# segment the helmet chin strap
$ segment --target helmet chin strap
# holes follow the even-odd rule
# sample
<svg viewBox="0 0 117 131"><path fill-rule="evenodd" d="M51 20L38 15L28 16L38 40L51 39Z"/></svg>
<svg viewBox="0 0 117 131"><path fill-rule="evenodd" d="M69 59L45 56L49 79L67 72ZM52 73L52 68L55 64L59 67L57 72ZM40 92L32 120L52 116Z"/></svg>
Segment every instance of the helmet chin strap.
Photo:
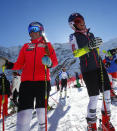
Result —
<svg viewBox="0 0 117 131"><path fill-rule="evenodd" d="M74 31L77 32L81 33L85 35L87 35L88 31L88 29L84 29L86 30L78 30Z"/></svg>
<svg viewBox="0 0 117 131"><path fill-rule="evenodd" d="M73 24L75 31L77 30L81 31L80 30L75 24Z"/></svg>
<svg viewBox="0 0 117 131"><path fill-rule="evenodd" d="M75 25L74 24L74 28L75 32L79 32L83 34L86 34L87 33L89 29L88 30L85 26L85 29L81 30Z"/></svg>
<svg viewBox="0 0 117 131"><path fill-rule="evenodd" d="M85 29L81 30L74 24L73 25L76 32L79 31L83 32L81 31L86 32L87 32L88 29L85 27Z"/></svg>

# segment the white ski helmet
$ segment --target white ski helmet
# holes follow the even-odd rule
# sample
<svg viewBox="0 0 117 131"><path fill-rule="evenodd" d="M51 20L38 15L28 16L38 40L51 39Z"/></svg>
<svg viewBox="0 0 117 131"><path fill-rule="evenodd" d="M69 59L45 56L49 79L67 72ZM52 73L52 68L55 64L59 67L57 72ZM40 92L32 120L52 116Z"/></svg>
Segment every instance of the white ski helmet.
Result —
<svg viewBox="0 0 117 131"><path fill-rule="evenodd" d="M79 13L72 13L69 17L68 22L70 26L73 30L77 30L78 28L76 26L75 20L78 19L78 18L83 20L84 22L84 17Z"/></svg>

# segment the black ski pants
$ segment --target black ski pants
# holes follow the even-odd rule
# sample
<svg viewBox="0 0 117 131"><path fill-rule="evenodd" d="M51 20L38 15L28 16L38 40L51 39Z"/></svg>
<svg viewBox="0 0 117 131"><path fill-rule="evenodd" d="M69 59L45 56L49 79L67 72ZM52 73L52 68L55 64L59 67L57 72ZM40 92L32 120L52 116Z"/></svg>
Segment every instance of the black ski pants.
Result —
<svg viewBox="0 0 117 131"><path fill-rule="evenodd" d="M85 82L88 92L89 97L90 96L94 96L99 95L99 93L103 91L103 88L104 88L104 91L109 90L110 90L110 87L111 89L109 78L106 70L103 66L103 74L101 77L101 72L102 72L100 68L99 68L96 70L88 72L82 73L84 82ZM102 88L103 84L102 86L102 76L104 80L104 87Z"/></svg>
<svg viewBox="0 0 117 131"><path fill-rule="evenodd" d="M67 79L61 79L61 91L62 91L64 87L66 91L67 85Z"/></svg>
<svg viewBox="0 0 117 131"><path fill-rule="evenodd" d="M45 108L45 88L46 84L45 86L45 81L24 81L26 82L21 82L20 87L19 94L19 98L18 111L24 110L27 109L34 109L34 100L36 100L36 103L35 108ZM48 102L49 93L51 89L50 81L48 81L47 84L47 104Z"/></svg>

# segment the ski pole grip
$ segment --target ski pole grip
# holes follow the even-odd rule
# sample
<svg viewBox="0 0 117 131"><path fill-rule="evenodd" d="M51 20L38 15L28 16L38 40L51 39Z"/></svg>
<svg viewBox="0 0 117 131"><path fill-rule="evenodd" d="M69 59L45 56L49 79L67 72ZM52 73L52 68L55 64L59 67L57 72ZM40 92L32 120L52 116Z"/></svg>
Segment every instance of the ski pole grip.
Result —
<svg viewBox="0 0 117 131"><path fill-rule="evenodd" d="M5 65L2 66L2 70L4 73L5 69Z"/></svg>

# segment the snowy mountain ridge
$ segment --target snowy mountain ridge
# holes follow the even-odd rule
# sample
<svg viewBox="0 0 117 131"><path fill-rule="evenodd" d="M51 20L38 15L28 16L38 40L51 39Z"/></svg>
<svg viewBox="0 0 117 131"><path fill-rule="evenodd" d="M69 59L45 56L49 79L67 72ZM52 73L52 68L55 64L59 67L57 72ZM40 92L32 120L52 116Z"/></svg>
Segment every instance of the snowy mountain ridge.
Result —
<svg viewBox="0 0 117 131"><path fill-rule="evenodd" d="M66 66L67 70L71 76L75 75L75 72L79 72L80 73L79 59L73 57L73 56L70 45L69 43L54 43L53 46L56 52L56 53L58 60L59 65L56 67L50 70L51 71L52 79L52 83L54 83L54 79L59 71L61 70L62 66ZM9 47L0 47L0 55L3 56L7 57L10 61L14 62L16 61L20 50L22 46L18 45L20 46L11 47L13 46ZM101 50L103 49L107 50L110 49L117 47L117 38L113 39L108 41L109 42L103 43L103 44L100 48L100 53L103 58L106 55L104 54L103 54ZM11 71L8 72L11 74Z"/></svg>

